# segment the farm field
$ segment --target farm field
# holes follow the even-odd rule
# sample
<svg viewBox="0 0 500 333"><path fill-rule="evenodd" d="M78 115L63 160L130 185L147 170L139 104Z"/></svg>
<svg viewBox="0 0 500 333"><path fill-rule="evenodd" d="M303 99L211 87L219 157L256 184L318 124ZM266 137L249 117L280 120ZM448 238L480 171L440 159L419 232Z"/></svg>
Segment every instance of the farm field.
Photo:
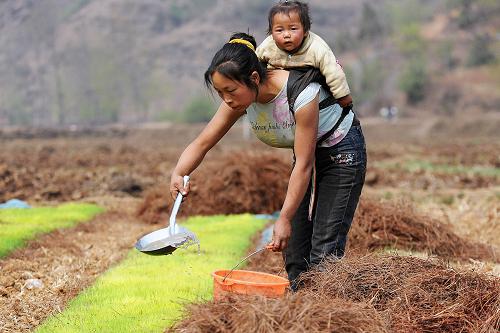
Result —
<svg viewBox="0 0 500 333"><path fill-rule="evenodd" d="M256 219L249 214L206 217L196 217L188 219L184 225L199 236L203 246L199 251L197 246L177 250L174 256L164 257L147 256L134 251L118 266L105 273L94 285L72 301L68 309L61 314L49 319L37 332L62 332L105 331L122 332L126 331L155 332L161 331L166 325L172 325L179 316L180 311L185 303L211 299L212 283L209 277L211 272L221 267L226 267L239 259L250 245L251 235L263 227L266 221Z"/></svg>
<svg viewBox="0 0 500 333"><path fill-rule="evenodd" d="M43 207L27 209L6 209L0 210L0 219L2 226L0 233L0 237L2 241L0 248L0 257L4 256L13 250L23 246L26 241L34 238L39 234L46 233L59 228L69 227L76 224L90 219L103 210L99 207L94 205L69 204L65 204L55 207Z"/></svg>
<svg viewBox="0 0 500 333"><path fill-rule="evenodd" d="M486 137L463 138L453 129L436 139L428 140L428 132L408 132L406 128L413 123L387 124L368 119L363 123L369 151L367 178L361 201L350 236L349 253L341 265L333 265L325 272L313 272L308 289L279 301L243 298L200 306L192 305L177 326L163 329L193 331L244 331L261 320L263 332L281 322L277 319L272 323L262 322L263 308L274 318L286 318L276 309L285 308L291 313L309 307L323 313L334 304L346 305L345 313L330 312L331 316L352 318L363 312L362 322L348 322L349 332L362 332L355 327L375 332L421 331L438 332L440 327L467 332L493 332L500 329L500 253L500 138L488 132ZM69 303L89 287L110 268L126 259L138 237L167 223L172 202L167 191L170 172L183 148L200 130L201 126L167 125L162 128L105 128L81 131L5 131L0 134L0 203L16 197L34 206L53 205L68 202L91 203L107 209L91 222L39 236L0 260L0 332L32 332L51 315L64 312ZM279 209L286 190L291 158L289 152L271 150L251 138L246 140L238 126L207 156L204 164L191 175L192 193L181 209L180 219L201 215L271 213ZM280 254L264 253L249 262L250 269L275 273L280 272L283 264ZM285 329L293 332L309 326L311 331L339 327L340 323L330 321L324 322L293 322ZM336 289L323 289L329 280L347 279L345 273L363 283L344 283ZM23 289L26 280L33 277L43 280L44 288ZM224 317L226 307L242 309L240 318ZM411 308L397 301L405 295L414 301ZM210 322L225 322L232 326L195 326ZM452 288L457 293L479 301L472 304L452 293ZM316 299L312 290L324 290L322 299ZM416 292L418 284L429 294ZM359 291L367 286L374 288L363 294ZM413 270L424 280L416 280ZM406 288L409 293L397 294ZM400 280L389 277L402 276Z"/></svg>

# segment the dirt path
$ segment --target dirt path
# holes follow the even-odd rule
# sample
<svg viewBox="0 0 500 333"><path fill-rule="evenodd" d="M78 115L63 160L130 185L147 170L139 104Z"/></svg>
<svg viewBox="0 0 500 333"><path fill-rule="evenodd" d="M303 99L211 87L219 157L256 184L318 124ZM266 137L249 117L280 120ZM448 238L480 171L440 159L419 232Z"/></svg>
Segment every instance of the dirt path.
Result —
<svg viewBox="0 0 500 333"><path fill-rule="evenodd" d="M97 216L93 221L79 225L71 229L59 230L43 236L32 242L26 247L15 252L0 261L0 332L8 333L13 332L30 332L51 314L62 311L68 302L85 288L92 284L98 276L114 264L120 261L133 246L138 236L151 230L152 226L148 226L136 221L133 217L131 202L115 202L107 213ZM38 279L44 284L41 288L30 288L30 279Z"/></svg>

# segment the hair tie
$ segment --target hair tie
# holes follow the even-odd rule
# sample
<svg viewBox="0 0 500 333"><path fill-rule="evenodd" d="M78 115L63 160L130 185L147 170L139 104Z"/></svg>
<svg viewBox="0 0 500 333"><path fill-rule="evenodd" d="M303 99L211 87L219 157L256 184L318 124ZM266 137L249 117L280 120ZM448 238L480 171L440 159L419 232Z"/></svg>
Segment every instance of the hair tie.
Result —
<svg viewBox="0 0 500 333"><path fill-rule="evenodd" d="M231 43L237 43L245 45L253 51L255 52L255 48L252 43L248 41L243 39L237 38L238 39L233 39L228 42Z"/></svg>

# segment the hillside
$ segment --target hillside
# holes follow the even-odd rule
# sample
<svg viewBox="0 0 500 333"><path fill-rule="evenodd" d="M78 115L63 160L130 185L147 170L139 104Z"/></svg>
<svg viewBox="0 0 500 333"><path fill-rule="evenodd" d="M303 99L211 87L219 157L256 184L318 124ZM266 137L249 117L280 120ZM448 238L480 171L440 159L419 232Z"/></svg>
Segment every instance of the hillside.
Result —
<svg viewBox="0 0 500 333"><path fill-rule="evenodd" d="M210 116L214 101L202 84L203 73L215 52L234 31L250 31L260 41L264 38L267 25L267 11L274 1L212 0L143 0L139 2L130 0L2 0L0 4L0 125L25 125L44 126L166 120L193 120L185 115L194 112L194 120ZM449 115L457 113L498 111L500 106L498 51L498 36L500 5L490 0L423 1L408 0L395 3L387 0L336 2L312 0L310 4L313 27L331 46L347 72L357 106L362 115L377 114L380 106L397 105L405 116L423 112ZM474 48L482 52L471 67L471 53Z"/></svg>

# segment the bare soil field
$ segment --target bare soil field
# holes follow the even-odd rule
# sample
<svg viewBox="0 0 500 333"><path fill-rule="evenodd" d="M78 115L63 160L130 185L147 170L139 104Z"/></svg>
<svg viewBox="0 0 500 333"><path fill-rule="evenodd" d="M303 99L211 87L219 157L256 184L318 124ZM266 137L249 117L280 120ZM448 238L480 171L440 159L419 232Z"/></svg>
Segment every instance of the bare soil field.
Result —
<svg viewBox="0 0 500 333"><path fill-rule="evenodd" d="M0 202L14 198L23 199L34 205L50 205L68 201L93 202L108 207L108 212L90 223L44 236L29 245L0 260L0 332L30 332L51 313L62 311L69 300L94 281L97 276L122 258L132 247L137 237L167 220L172 201L168 193L170 172L182 150L203 127L168 124L162 127L109 128L75 131L9 130L0 133ZM488 290L499 291L499 271L500 224L498 216L500 211L500 138L486 126L481 135L465 138L456 134L469 124L448 126L448 136L439 131L439 139L429 139L440 120L433 120L412 131L413 119L396 124L367 119L365 127L369 155L367 181L350 237L349 250L355 259L344 264L354 267L361 261L370 262L378 260L364 255L392 249L431 256L458 263L457 273L444 273L435 279L461 278L472 268L480 275L477 286L487 286ZM238 125L207 156L205 161L192 176L192 192L181 212L182 216L240 213L271 213L279 209L285 194L291 163L291 152L274 150L244 136L242 128ZM350 302L345 311L347 317L366 310L359 327L372 327L371 331L390 332L405 326L418 330L437 326L425 326L404 320L388 322L386 316L390 308L347 297L339 301L337 290L330 302ZM278 273L283 264L280 254L266 253L250 264L250 269ZM439 319L443 313L458 317L453 301L447 307L430 305L431 309L425 316ZM491 314L485 304L485 312L477 315L493 329L500 329L499 312ZM42 280L47 288L40 290L25 289L25 280L33 276ZM430 266L420 261L405 263L397 267L431 267L430 273L445 270L442 266ZM289 302L301 305L306 296L295 295ZM463 324L467 332L480 331L476 324ZM437 286L432 298L448 297ZM403 306L396 298L391 298L391 310ZM471 319L465 316L449 325L460 325ZM76 235L81 238L79 247L69 240ZM45 312L35 311L35 304L44 306ZM323 324L310 322L311 331ZM257 311L261 305L258 300L251 308ZM486 304L500 304L498 297ZM340 273L334 273L328 278L337 279ZM103 247L108 247L113 253L106 252ZM423 314L415 310L414 315Z"/></svg>

